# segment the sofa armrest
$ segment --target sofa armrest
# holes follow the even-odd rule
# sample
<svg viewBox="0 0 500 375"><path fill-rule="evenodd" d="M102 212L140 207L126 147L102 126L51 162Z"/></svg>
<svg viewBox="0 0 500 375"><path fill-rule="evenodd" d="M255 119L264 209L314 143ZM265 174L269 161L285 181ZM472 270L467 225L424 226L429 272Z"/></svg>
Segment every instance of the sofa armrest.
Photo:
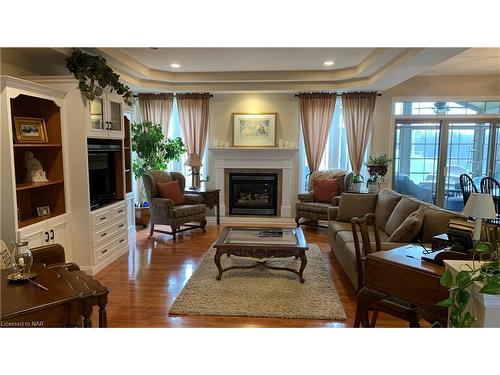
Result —
<svg viewBox="0 0 500 375"><path fill-rule="evenodd" d="M336 220L337 215L338 211L338 207L337 206L333 206L328 208L328 220L331 221Z"/></svg>
<svg viewBox="0 0 500 375"><path fill-rule="evenodd" d="M193 194L184 194L185 200L186 200L186 204L194 205L203 203L203 198L201 195Z"/></svg>
<svg viewBox="0 0 500 375"><path fill-rule="evenodd" d="M312 191L308 191L310 192L302 193L298 194L298 198L302 203L306 203L313 202L314 200L314 195Z"/></svg>
<svg viewBox="0 0 500 375"><path fill-rule="evenodd" d="M332 198L331 203L332 206L337 206L339 205L341 196L334 196L336 197Z"/></svg>

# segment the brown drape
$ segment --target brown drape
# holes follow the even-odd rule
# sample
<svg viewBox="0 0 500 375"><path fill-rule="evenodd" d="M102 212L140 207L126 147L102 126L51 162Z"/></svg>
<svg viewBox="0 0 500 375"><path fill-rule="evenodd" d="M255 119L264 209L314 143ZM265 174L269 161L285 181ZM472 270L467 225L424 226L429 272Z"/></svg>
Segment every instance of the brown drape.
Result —
<svg viewBox="0 0 500 375"><path fill-rule="evenodd" d="M353 93L346 93L342 94L343 114L347 137L348 149L351 165L354 175L359 174L361 169L368 142L373 126L373 115L377 94L374 92L355 92Z"/></svg>
<svg viewBox="0 0 500 375"><path fill-rule="evenodd" d="M299 97L301 122L304 140L306 156L309 169L311 173L318 169L324 152L335 106L336 97L336 93L302 93Z"/></svg>
<svg viewBox="0 0 500 375"><path fill-rule="evenodd" d="M161 125L165 139L168 134L170 118L173 104L173 94L169 93L151 94L144 93L146 94L139 94L138 98L141 115L143 121L150 121Z"/></svg>
<svg viewBox="0 0 500 375"><path fill-rule="evenodd" d="M176 96L180 119L180 122L188 151L189 154L197 154L202 160L207 138L208 128L208 122L209 102L210 94L206 93L195 94L191 93L185 94L177 94Z"/></svg>

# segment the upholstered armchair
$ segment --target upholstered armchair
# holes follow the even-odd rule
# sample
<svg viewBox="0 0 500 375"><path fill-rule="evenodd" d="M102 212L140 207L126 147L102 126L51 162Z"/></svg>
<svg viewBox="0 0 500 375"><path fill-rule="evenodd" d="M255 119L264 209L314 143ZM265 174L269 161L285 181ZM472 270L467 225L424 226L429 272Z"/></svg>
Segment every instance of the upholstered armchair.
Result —
<svg viewBox="0 0 500 375"><path fill-rule="evenodd" d="M295 220L298 227L302 224L323 227L327 226L317 224L319 220L328 220L328 207L337 206L342 192L348 191L349 184L353 174L343 169L334 169L330 170L315 171L310 175L308 183L308 192L297 195L299 201L296 205L296 215ZM334 179L337 178L340 180L338 194L328 203L316 202L314 196L314 182L320 179Z"/></svg>
<svg viewBox="0 0 500 375"><path fill-rule="evenodd" d="M161 198L158 191L157 183L164 183L178 180L180 185L181 191L184 192L185 186L185 177L180 173L174 172L152 171L143 175L143 180L146 193L149 202L151 222L150 223L150 236L152 236L154 231L172 235L174 243L177 237L177 233L197 228L201 228L205 234L206 218L206 207L202 202L202 197L198 195L194 195L184 194L185 202L184 204L175 205L171 199ZM171 227L171 231L168 231L155 229L155 225L167 225ZM200 222L196 225L187 223Z"/></svg>

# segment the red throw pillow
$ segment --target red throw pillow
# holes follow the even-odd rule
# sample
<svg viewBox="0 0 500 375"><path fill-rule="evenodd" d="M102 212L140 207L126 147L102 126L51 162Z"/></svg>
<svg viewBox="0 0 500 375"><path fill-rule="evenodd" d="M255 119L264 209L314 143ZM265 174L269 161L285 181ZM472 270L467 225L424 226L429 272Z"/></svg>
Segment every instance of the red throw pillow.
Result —
<svg viewBox="0 0 500 375"><path fill-rule="evenodd" d="M316 180L313 187L314 193L314 200L317 202L326 203L330 203L333 198L338 195L339 189L339 179L335 178L336 179L324 179Z"/></svg>
<svg viewBox="0 0 500 375"><path fill-rule="evenodd" d="M159 193L159 197L169 199L173 201L175 205L180 205L185 203L185 198L181 189L179 181L175 179L175 181L163 183L156 183Z"/></svg>

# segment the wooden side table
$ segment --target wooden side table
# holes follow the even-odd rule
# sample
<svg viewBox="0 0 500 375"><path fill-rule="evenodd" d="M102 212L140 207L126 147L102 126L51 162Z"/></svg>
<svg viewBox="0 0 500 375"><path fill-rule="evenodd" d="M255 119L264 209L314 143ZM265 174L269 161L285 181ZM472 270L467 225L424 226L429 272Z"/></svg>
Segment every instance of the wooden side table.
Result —
<svg viewBox="0 0 500 375"><path fill-rule="evenodd" d="M185 192L187 194L194 194L201 195L203 199L203 203L209 208L211 209L215 207L216 209L216 217L217 225L220 225L220 202L219 197L220 189L212 189L200 188L195 190L186 189Z"/></svg>

